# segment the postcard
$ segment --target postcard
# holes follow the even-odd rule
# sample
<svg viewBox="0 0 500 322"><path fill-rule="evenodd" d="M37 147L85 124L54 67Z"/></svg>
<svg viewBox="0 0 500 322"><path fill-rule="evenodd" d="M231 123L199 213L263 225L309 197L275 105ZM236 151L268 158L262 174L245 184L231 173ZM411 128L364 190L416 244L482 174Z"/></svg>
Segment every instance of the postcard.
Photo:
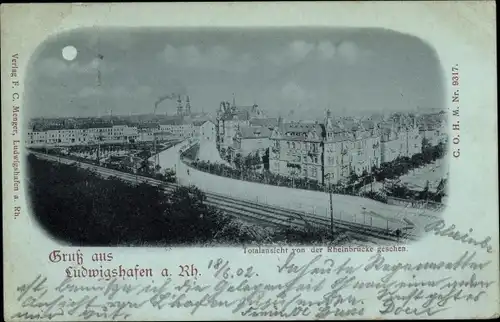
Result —
<svg viewBox="0 0 500 322"><path fill-rule="evenodd" d="M4 4L1 8L4 304L6 321L85 321L308 320L498 318L500 312L497 107L496 92L496 23L494 2L355 2Z"/></svg>

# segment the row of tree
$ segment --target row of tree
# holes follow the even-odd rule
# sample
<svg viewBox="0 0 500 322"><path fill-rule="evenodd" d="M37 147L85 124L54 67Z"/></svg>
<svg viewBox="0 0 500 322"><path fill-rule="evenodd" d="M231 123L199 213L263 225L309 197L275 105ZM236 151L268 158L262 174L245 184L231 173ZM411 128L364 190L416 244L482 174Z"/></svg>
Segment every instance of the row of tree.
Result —
<svg viewBox="0 0 500 322"><path fill-rule="evenodd" d="M58 164L29 155L28 160L29 194L34 214L40 225L56 238L72 245L97 246L197 245L212 244L244 244L267 242L304 243L323 238L324 230L315 228L303 229L290 227L283 229L269 230L267 235L257 237L251 234L224 212L206 204L206 195L195 187L180 187L169 194L159 188L142 183L134 184L115 178L102 178L90 170L85 170L73 165Z"/></svg>
<svg viewBox="0 0 500 322"><path fill-rule="evenodd" d="M242 167L244 168L235 168L222 164L218 164L200 160L191 161L184 159L188 164L201 171L208 172L217 175L235 179L248 181L268 184L277 186L281 186L320 191L324 191L325 187L320 184L317 180L311 180L306 178L285 176L269 172L270 171L258 172L254 171L250 168Z"/></svg>
<svg viewBox="0 0 500 322"><path fill-rule="evenodd" d="M439 143L438 145L432 146L425 144L421 153L416 154L411 157L399 157L394 160L393 161L381 164L379 168L374 167L372 173L376 180L377 181L382 181L386 179L394 179L406 174L410 171L430 164L439 159L443 158L446 153L446 147L444 143Z"/></svg>
<svg viewBox="0 0 500 322"><path fill-rule="evenodd" d="M266 150L267 160L265 156L261 157L258 151L249 154L244 156L238 152L234 154L229 149L221 148L220 153L221 158L229 163L234 165L238 169L243 169L245 168L250 169L254 169L258 166L263 164L266 169L266 159L267 161L267 170L269 165L269 153L267 148Z"/></svg>
<svg viewBox="0 0 500 322"><path fill-rule="evenodd" d="M441 202L445 196L446 186L446 179L442 178L434 191L430 191L430 184L428 180L422 190L414 190L409 188L405 185L400 184L386 185L384 191L385 195L398 198L412 200L420 200L436 202Z"/></svg>
<svg viewBox="0 0 500 322"><path fill-rule="evenodd" d="M176 174L174 170L168 169L161 171L161 167L148 160L153 155L151 150L147 148L140 149L134 156L142 160L138 161L126 162L124 157L110 156L107 160L100 162L96 160L85 158L71 153L86 151L95 151L95 148L90 148L84 146L80 147L70 147L69 153L63 153L62 148L52 148L48 149L42 148L32 148L32 150L53 155L57 155L80 162L88 163L131 174L136 174L147 177L168 182L176 182ZM161 148L166 149L169 145Z"/></svg>
<svg viewBox="0 0 500 322"><path fill-rule="evenodd" d="M390 189L383 193L360 191L361 188L376 181L384 181L387 179L394 179L406 174L411 170L430 164L438 159L443 158L446 152L444 143L440 143L433 147L424 140L422 153L415 154L411 158L407 157L399 157L390 162L384 163L379 167L373 167L371 174L365 170L359 177L353 170L346 180L326 187L315 180L300 177L298 171L295 176L285 176L276 174L266 171L259 173L254 172L251 166L243 166L244 163L241 158L241 154L236 154L236 156L232 161L237 166L233 168L220 164L216 164L201 160L189 161L192 166L202 171L235 179L262 183L279 186L318 191L324 191L330 189L333 193L367 197L382 202L387 202L387 196L393 196L399 198L421 200L430 200L440 202L444 196L445 192L444 185L444 178L440 184L443 188L436 193L429 191L428 185L421 191L414 191L406 187ZM269 170L269 155L262 157L264 164L264 169ZM231 161L226 150L222 150L226 161ZM249 157L249 159L258 157L258 155Z"/></svg>

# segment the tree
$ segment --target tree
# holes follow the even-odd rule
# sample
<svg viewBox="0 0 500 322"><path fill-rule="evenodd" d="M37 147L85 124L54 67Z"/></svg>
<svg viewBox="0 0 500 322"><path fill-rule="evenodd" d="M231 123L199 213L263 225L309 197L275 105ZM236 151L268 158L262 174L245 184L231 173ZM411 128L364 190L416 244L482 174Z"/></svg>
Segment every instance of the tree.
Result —
<svg viewBox="0 0 500 322"><path fill-rule="evenodd" d="M443 198L445 195L446 184L446 180L443 178L442 178L439 183L437 187L436 192L434 196L434 201L439 202L441 202Z"/></svg>
<svg viewBox="0 0 500 322"><path fill-rule="evenodd" d="M248 154L244 159L244 161L245 167L250 168L254 168L254 166L258 165L261 163L261 159L257 151L254 153Z"/></svg>
<svg viewBox="0 0 500 322"><path fill-rule="evenodd" d="M265 170L269 170L269 162L270 158L269 153L269 148L265 150L265 153L263 157L262 156L262 160L264 167Z"/></svg>
<svg viewBox="0 0 500 322"><path fill-rule="evenodd" d="M358 175L356 174L354 170L352 170L349 176L349 182L352 183L356 182L358 179Z"/></svg>
<svg viewBox="0 0 500 322"><path fill-rule="evenodd" d="M439 183L437 187L437 192L444 192L445 188L446 180L443 178L442 178Z"/></svg>
<svg viewBox="0 0 500 322"><path fill-rule="evenodd" d="M296 168L297 167L292 167L292 169L290 171L290 176L292 180L292 188L295 188L295 181L297 178L299 174L300 169Z"/></svg>
<svg viewBox="0 0 500 322"><path fill-rule="evenodd" d="M141 161L139 169L140 172L149 173L149 163L147 159L145 159Z"/></svg>
<svg viewBox="0 0 500 322"><path fill-rule="evenodd" d="M204 244L210 242L227 241L236 242L249 238L245 234L234 229L234 224L231 218L205 203L206 197L204 193L195 187L181 187L167 194L161 188L142 183L136 185L111 177L105 179L87 170L83 170L74 166L52 163L29 155L28 160L30 185L28 189L32 200L34 215L43 228L56 238L61 239L72 245L96 246L160 244Z"/></svg>
<svg viewBox="0 0 500 322"><path fill-rule="evenodd" d="M151 157L151 153L148 149L144 149L140 151L137 155L139 157L143 159L149 159Z"/></svg>
<svg viewBox="0 0 500 322"><path fill-rule="evenodd" d="M226 159L226 155L227 151L226 149L222 147L221 149L220 147L220 153L219 151L221 158L225 160Z"/></svg>
<svg viewBox="0 0 500 322"><path fill-rule="evenodd" d="M430 141L427 138L423 138L422 141L422 150L425 150L431 147Z"/></svg>
<svg viewBox="0 0 500 322"><path fill-rule="evenodd" d="M237 169L241 169L243 164L243 159L241 153L236 153L236 154L233 161Z"/></svg>
<svg viewBox="0 0 500 322"><path fill-rule="evenodd" d="M253 164L253 158L251 154L250 154L246 156L245 155L243 163L246 169L247 168L251 168L251 167Z"/></svg>
<svg viewBox="0 0 500 322"><path fill-rule="evenodd" d="M164 172L164 180L167 182L176 182L176 173L175 171L170 169L166 169Z"/></svg>
<svg viewBox="0 0 500 322"><path fill-rule="evenodd" d="M427 179L425 186L421 192L420 191L420 195L419 198L425 200L429 198L429 182Z"/></svg>
<svg viewBox="0 0 500 322"><path fill-rule="evenodd" d="M262 163L262 159L258 151L257 151L253 153L252 157L252 161L253 165L260 165Z"/></svg>
<svg viewBox="0 0 500 322"><path fill-rule="evenodd" d="M369 183L371 178L368 173L367 170L363 170L362 174L361 174L360 178L362 178L362 183L363 185Z"/></svg>

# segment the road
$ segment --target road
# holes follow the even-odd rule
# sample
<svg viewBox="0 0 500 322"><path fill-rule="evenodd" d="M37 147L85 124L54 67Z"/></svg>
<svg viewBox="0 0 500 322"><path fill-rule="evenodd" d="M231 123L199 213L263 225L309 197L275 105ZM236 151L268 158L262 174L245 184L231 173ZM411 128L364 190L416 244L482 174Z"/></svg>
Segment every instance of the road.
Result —
<svg viewBox="0 0 500 322"><path fill-rule="evenodd" d="M329 227L330 223L329 219L324 217L270 205L266 205L214 193L206 193L206 203L222 210L229 214L245 221L277 227L288 227L292 226L301 227L313 226L318 227ZM398 240L393 231L349 222L336 219L334 225L337 232L346 234L351 240L366 243L372 243L376 244L387 243L391 244ZM40 158L66 164L75 164L85 169L90 169L105 178L112 176L117 177L130 182L144 182L155 186L159 186L167 192L173 191L179 185L119 171L72 160L61 157L34 152L29 152ZM417 236L410 234L406 237L411 240L416 240Z"/></svg>
<svg viewBox="0 0 500 322"><path fill-rule="evenodd" d="M194 185L206 192L210 192L248 201L256 201L264 204L316 215L325 218L330 218L329 195L324 192L290 188L281 186L268 185L263 183L239 180L211 174L197 170L182 162L177 161L176 173L180 184L187 185ZM413 226L412 231L417 235L424 234L424 226L440 217L441 213L426 209L419 209L387 204L363 197L333 194L332 198L334 207L334 217L342 221L357 223L368 223L380 228L396 229L402 227ZM172 156L173 160L179 160L179 156Z"/></svg>
<svg viewBox="0 0 500 322"><path fill-rule="evenodd" d="M170 148L159 153L159 164L162 169L168 169L177 170L180 164L180 151L185 149L191 146L197 142L195 139L185 140L171 147ZM152 160L155 157L151 157Z"/></svg>

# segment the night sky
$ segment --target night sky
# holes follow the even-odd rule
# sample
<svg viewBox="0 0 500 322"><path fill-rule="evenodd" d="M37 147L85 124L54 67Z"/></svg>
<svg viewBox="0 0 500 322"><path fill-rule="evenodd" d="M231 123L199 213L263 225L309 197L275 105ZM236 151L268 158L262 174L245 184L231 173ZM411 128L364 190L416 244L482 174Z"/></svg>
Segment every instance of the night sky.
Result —
<svg viewBox="0 0 500 322"><path fill-rule="evenodd" d="M257 104L269 115L308 119L321 118L329 107L334 115L354 115L396 111L409 112L425 109L443 108L442 70L434 50L418 38L381 29L276 29L79 29L52 37L41 44L30 60L27 72L25 103L29 117L94 116L108 114L111 109L114 115L143 114L152 113L155 100L169 93L189 94L193 112L205 111L214 114L222 100L232 100L234 92L237 105ZM176 101L167 100L158 106L158 113L175 113ZM73 60L64 59L62 52L66 46L73 46L77 53Z"/></svg>

